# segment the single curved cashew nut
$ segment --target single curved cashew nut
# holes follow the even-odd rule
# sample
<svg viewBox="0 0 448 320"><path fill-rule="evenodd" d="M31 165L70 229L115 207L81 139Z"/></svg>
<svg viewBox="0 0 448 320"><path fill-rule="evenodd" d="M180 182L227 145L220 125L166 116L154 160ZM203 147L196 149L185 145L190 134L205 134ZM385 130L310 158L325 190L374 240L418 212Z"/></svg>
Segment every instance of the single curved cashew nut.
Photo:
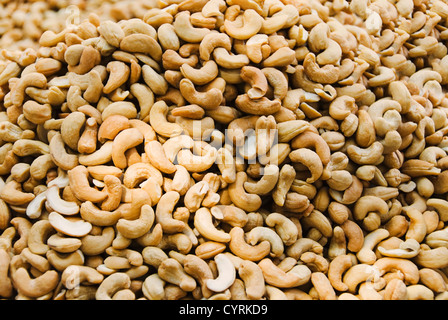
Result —
<svg viewBox="0 0 448 320"><path fill-rule="evenodd" d="M277 165L268 164L263 171L263 175L259 181L255 182L246 181L244 184L244 188L247 192L260 195L264 195L268 193L274 189L277 183L279 175L280 170Z"/></svg>
<svg viewBox="0 0 448 320"><path fill-rule="evenodd" d="M130 72L130 68L123 62L119 61L112 61L107 64L107 70L109 73L109 77L104 87L103 88L103 92L107 94L111 93L113 91L119 87L127 81L129 77Z"/></svg>
<svg viewBox="0 0 448 320"><path fill-rule="evenodd" d="M119 168L124 169L127 165L127 160L125 155L125 151L129 149L137 146L143 142L144 138L140 131L135 128L129 128L121 131L116 135L113 141L112 152L112 158L114 165Z"/></svg>
<svg viewBox="0 0 448 320"><path fill-rule="evenodd" d="M86 201L81 204L80 213L82 218L86 221L96 226L110 226L115 224L121 218L122 214L122 210L121 205L113 211L105 211L98 208L95 204L90 201Z"/></svg>
<svg viewBox="0 0 448 320"><path fill-rule="evenodd" d="M194 290L197 286L196 281L193 277L186 273L182 266L175 258L169 258L162 261L158 269L157 273L161 279L167 282L178 285L182 290L189 292Z"/></svg>
<svg viewBox="0 0 448 320"><path fill-rule="evenodd" d="M223 97L222 91L217 88L212 88L206 91L201 91L196 89L193 81L188 78L183 78L179 83L179 87L180 91L187 101L193 104L199 105L201 107L206 110L212 110L217 108L221 104Z"/></svg>
<svg viewBox="0 0 448 320"><path fill-rule="evenodd" d="M92 224L81 219L73 221L69 220L60 214L56 212L51 212L48 217L51 224L55 229L64 234L75 237L82 237L86 235L90 232L92 228Z"/></svg>
<svg viewBox="0 0 448 320"><path fill-rule="evenodd" d="M279 213L271 213L266 217L265 222L269 227L273 227L282 240L285 246L289 246L295 243L299 235L299 231L297 227L293 221L287 217Z"/></svg>
<svg viewBox="0 0 448 320"><path fill-rule="evenodd" d="M200 43L199 48L199 55L201 60L205 61L209 61L211 55L215 48L219 47L223 48L228 51L230 51L232 47L231 39L227 34L223 33L215 33L211 32L204 36Z"/></svg>
<svg viewBox="0 0 448 320"><path fill-rule="evenodd" d="M133 220L124 219L122 218L118 220L116 225L117 231L125 237L129 239L135 239L140 237L149 232L152 226L155 219L154 211L150 205L144 204L141 208L141 212L138 218Z"/></svg>
<svg viewBox="0 0 448 320"><path fill-rule="evenodd" d="M326 141L322 137L322 136L318 134L311 131L305 131L300 133L295 137L291 140L291 146L293 149L308 148L313 148L320 158L323 165L327 165L330 161L331 151Z"/></svg>
<svg viewBox="0 0 448 320"><path fill-rule="evenodd" d="M70 184L71 189L78 200L82 201L86 201L99 202L104 200L107 196L107 194L92 187L91 187L88 179L89 175L88 171L86 167L82 165L78 165L67 172Z"/></svg>
<svg viewBox="0 0 448 320"><path fill-rule="evenodd" d="M229 234L223 231L216 228L213 223L213 218L211 213L209 209L204 207L200 207L195 213L194 218L194 225L197 230L199 234L212 241L220 242L224 242L224 243L228 242L232 239Z"/></svg>
<svg viewBox="0 0 448 320"><path fill-rule="evenodd" d="M35 198L35 194L22 191L22 185L18 182L14 180L11 180L3 186L3 187L0 191L0 195L3 201L11 205L16 205L18 206L30 203Z"/></svg>
<svg viewBox="0 0 448 320"><path fill-rule="evenodd" d="M364 241L363 246L360 251L357 252L356 255L358 259L361 263L372 264L376 261L377 257L373 250L378 243L385 238L389 237L389 232L385 229L379 228L369 233L364 237Z"/></svg>
<svg viewBox="0 0 448 320"><path fill-rule="evenodd" d="M179 124L175 123L169 122L166 117L168 113L168 107L165 101L161 100L155 102L150 111L149 117L150 123L154 130L159 134L165 137L173 137L177 136L181 134L183 130Z"/></svg>
<svg viewBox="0 0 448 320"><path fill-rule="evenodd" d="M448 251L446 247L436 247L438 248L431 249L423 248L414 259L416 264L422 267L437 269L447 265L448 257Z"/></svg>
<svg viewBox="0 0 448 320"><path fill-rule="evenodd" d="M99 272L92 267L72 265L63 270L61 277L61 281L68 290L73 289L84 283L96 284L100 284L104 279L104 275Z"/></svg>
<svg viewBox="0 0 448 320"><path fill-rule="evenodd" d="M19 267L12 275L13 281L17 287L18 291L25 296L33 298L37 298L43 296L48 293L55 289L59 281L59 275L57 271L53 270L49 270L44 273L36 278L32 278L27 270L23 267Z"/></svg>
<svg viewBox="0 0 448 320"><path fill-rule="evenodd" d="M50 152L51 158L56 165L65 170L69 170L75 168L79 163L79 158L77 154L68 153L66 149L65 150L65 145L63 141L61 133L56 133L51 139L49 145Z"/></svg>
<svg viewBox="0 0 448 320"><path fill-rule="evenodd" d="M271 255L274 257L278 257L282 255L284 251L284 247L283 242L279 235L274 230L267 227L263 227L259 226L252 229L247 233L246 238L249 244L254 245L262 241L268 240L271 246Z"/></svg>
<svg viewBox="0 0 448 320"><path fill-rule="evenodd" d="M32 87L43 88L47 85L47 81L46 77L42 74L37 72L33 72L26 74L20 79L14 86L11 91L11 101L13 105L22 105L25 97L25 89L28 87Z"/></svg>
<svg viewBox="0 0 448 320"><path fill-rule="evenodd" d="M249 114L258 115L270 115L275 113L279 111L281 107L280 99L275 99L271 100L264 96L258 99L254 99L250 98L249 94L245 93L247 94L242 94L237 97L235 101L237 107L242 111Z"/></svg>
<svg viewBox="0 0 448 320"><path fill-rule="evenodd" d="M261 198L256 194L250 194L246 192L244 188L244 184L247 180L247 174L241 171L236 173L236 181L229 185L228 190L229 188L229 195L233 203L239 207L249 212L258 210L261 205Z"/></svg>
<svg viewBox="0 0 448 320"><path fill-rule="evenodd" d="M179 38L180 38L188 43L199 43L203 40L206 35L210 33L210 30L206 28L197 28L193 26L190 20L191 16L189 11L181 11L176 15L173 23L174 29Z"/></svg>
<svg viewBox="0 0 448 320"><path fill-rule="evenodd" d="M202 294L205 298L211 297L213 293L207 286L207 281L214 278L212 271L210 267L205 260L197 256L192 254L187 254L183 262L184 270L198 281L201 286Z"/></svg>
<svg viewBox="0 0 448 320"><path fill-rule="evenodd" d="M237 268L238 270L238 274L242 280L243 280L246 294L249 299L255 299L253 300L259 299L265 294L266 290L265 282L263 273L260 267L256 263L247 260L243 260Z"/></svg>
<svg viewBox="0 0 448 320"><path fill-rule="evenodd" d="M206 284L208 289L216 292L220 292L224 291L230 287L234 282L236 278L236 271L235 267L230 259L224 254L219 254L214 257L217 266L218 272L218 277L214 279L210 279L206 280Z"/></svg>
<svg viewBox="0 0 448 320"><path fill-rule="evenodd" d="M78 213L80 208L76 202L66 201L60 197L59 190L58 186L52 186L47 189L46 194L46 200L50 208L59 213L65 215L74 215Z"/></svg>
<svg viewBox="0 0 448 320"><path fill-rule="evenodd" d="M366 148L362 148L355 145L349 145L347 148L347 153L351 160L360 165L366 164L370 164L374 165L382 162L383 158L383 153L384 147L380 142L376 141Z"/></svg>
<svg viewBox="0 0 448 320"><path fill-rule="evenodd" d="M342 276L351 266L352 268L353 262L349 255L339 255L332 260L329 265L328 274L328 278L335 289L339 291L348 291L348 286L342 280Z"/></svg>
<svg viewBox="0 0 448 320"><path fill-rule="evenodd" d="M287 272L281 269L272 262L272 260L265 258L258 263L258 265L261 269L265 278L266 283L279 288L290 288L298 286L305 283L309 281L311 276L311 270L305 265L297 265Z"/></svg>
<svg viewBox="0 0 448 320"><path fill-rule="evenodd" d="M291 161L296 163L300 163L306 166L311 173L311 177L307 178L306 181L308 183L312 183L316 181L316 180L320 178L323 172L323 166L322 161L316 152L309 149L304 148L300 148L290 152L289 157Z"/></svg>
<svg viewBox="0 0 448 320"><path fill-rule="evenodd" d="M304 71L307 77L312 81L322 84L332 84L338 81L339 75L339 68L333 65L329 64L322 67L319 66L316 61L316 56L310 52L305 57L303 64Z"/></svg>
<svg viewBox="0 0 448 320"><path fill-rule="evenodd" d="M143 281L142 291L145 297L150 300L161 300L165 297L165 293L164 289L166 282L160 278L158 274L154 273L145 278L144 283Z"/></svg>
<svg viewBox="0 0 448 320"><path fill-rule="evenodd" d="M347 287L349 293L355 293L358 285L367 281L371 282L374 288L381 287L383 284L384 279L380 279L380 273L374 266L365 264L355 264L348 269L343 276L342 281Z"/></svg>
<svg viewBox="0 0 448 320"><path fill-rule="evenodd" d="M185 224L183 221L179 220L173 218L172 213L176 204L180 198L180 194L174 191L169 191L162 195L157 205L155 212L156 222L161 224L163 231L169 233L173 233L180 232L185 229Z"/></svg>
<svg viewBox="0 0 448 320"><path fill-rule="evenodd" d="M125 289L129 289L131 285L131 280L129 276L125 273L121 272L116 272L109 275L102 281L97 290L94 297L98 300L113 300L113 296L118 292Z"/></svg>
<svg viewBox="0 0 448 320"><path fill-rule="evenodd" d="M242 80L248 83L251 87L247 92L248 96L252 99L258 99L264 96L268 89L268 84L267 79L261 69L251 66L245 66L241 68L240 76Z"/></svg>
<svg viewBox="0 0 448 320"><path fill-rule="evenodd" d="M180 68L181 73L182 72L183 76L189 79L196 85L204 85L208 83L214 79L218 76L218 66L213 60L209 60L204 62L201 68L197 69L187 64L183 64Z"/></svg>
<svg viewBox="0 0 448 320"><path fill-rule="evenodd" d="M258 261L262 259L271 252L271 246L269 241L263 241L254 246L248 244L244 238L244 230L239 227L233 227L229 233L231 237L229 245L230 250L236 255L241 258L252 261Z"/></svg>
<svg viewBox="0 0 448 320"><path fill-rule="evenodd" d="M162 144L156 140L146 142L144 147L145 149L145 153L147 154L149 162L157 169L164 173L171 174L176 171L176 167L167 157L164 149Z"/></svg>
<svg viewBox="0 0 448 320"><path fill-rule="evenodd" d="M412 261L406 259L398 258L383 257L379 259L375 262L373 266L375 266L379 271L381 275L395 268L401 271L404 276L404 280L406 284L414 284L418 283L419 279L419 275L418 268Z"/></svg>
<svg viewBox="0 0 448 320"><path fill-rule="evenodd" d="M162 49L159 43L152 37L146 34L140 33L131 34L126 36L121 40L120 45L120 49L127 52L137 53L141 53L149 55L150 57L157 61L161 61L162 55Z"/></svg>
<svg viewBox="0 0 448 320"><path fill-rule="evenodd" d="M420 244L414 239L410 238L405 241L401 242L400 243L398 247L399 248L385 248L380 245L378 245L378 252L380 252L383 256L390 257L403 258L407 258L409 259L414 257L419 254L420 248Z"/></svg>
<svg viewBox="0 0 448 320"><path fill-rule="evenodd" d="M224 31L230 36L235 39L244 40L248 39L258 33L263 25L263 19L255 10L251 9L244 10L242 21L242 25L238 26L237 22L228 19L224 20Z"/></svg>

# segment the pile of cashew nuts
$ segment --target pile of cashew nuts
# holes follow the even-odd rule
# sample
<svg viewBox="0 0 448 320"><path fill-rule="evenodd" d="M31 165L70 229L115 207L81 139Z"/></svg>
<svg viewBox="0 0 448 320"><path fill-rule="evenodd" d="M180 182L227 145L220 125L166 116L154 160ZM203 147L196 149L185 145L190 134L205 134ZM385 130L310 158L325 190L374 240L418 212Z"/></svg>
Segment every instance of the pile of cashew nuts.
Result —
<svg viewBox="0 0 448 320"><path fill-rule="evenodd" d="M0 298L7 300L176 300L448 300L448 114L448 4L442 0L155 0L96 2L76 1L80 15L67 17L64 7L72 1L25 1L20 5L2 1L0 16L6 17L1 24L0 100Z"/></svg>

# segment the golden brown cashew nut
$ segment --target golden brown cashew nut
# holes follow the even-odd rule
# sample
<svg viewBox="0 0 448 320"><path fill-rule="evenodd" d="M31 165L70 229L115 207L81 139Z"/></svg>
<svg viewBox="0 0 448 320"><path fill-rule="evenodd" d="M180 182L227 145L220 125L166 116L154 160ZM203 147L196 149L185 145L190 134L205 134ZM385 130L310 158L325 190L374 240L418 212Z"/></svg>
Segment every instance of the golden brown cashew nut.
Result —
<svg viewBox="0 0 448 320"><path fill-rule="evenodd" d="M418 209L412 206L408 206L403 208L404 213L408 216L410 221L408 229L406 233L406 239L413 239L420 243L425 238L427 231L427 226L424 219L423 213Z"/></svg>
<svg viewBox="0 0 448 320"><path fill-rule="evenodd" d="M212 214L208 208L202 207L195 212L194 217L194 226L200 235L212 241L221 242L225 243L230 241L231 239L230 235L222 230L218 229L214 226Z"/></svg>
<svg viewBox="0 0 448 320"><path fill-rule="evenodd" d="M93 268L88 266L83 266L71 265L64 270L61 275L61 281L67 289L73 289L84 283L95 284L99 284L104 280L104 275L99 272Z"/></svg>
<svg viewBox="0 0 448 320"><path fill-rule="evenodd" d="M398 248L387 248L383 247L380 242L377 248L378 250L383 256L401 258L412 258L416 256L420 250L420 244L414 239L410 238L405 241L400 242L398 246ZM393 239L392 237L389 239Z"/></svg>
<svg viewBox="0 0 448 320"><path fill-rule="evenodd" d="M258 33L263 25L263 19L255 10L251 9L246 9L242 15L242 23L239 27L237 21L232 21L228 19L224 19L224 31L231 37L235 39L244 40L248 39Z"/></svg>
<svg viewBox="0 0 448 320"><path fill-rule="evenodd" d="M71 169L67 172L72 192L73 192L77 199L82 201L86 201L99 202L104 200L108 195L90 186L89 178L89 174L87 169L84 165L79 165Z"/></svg>
<svg viewBox="0 0 448 320"><path fill-rule="evenodd" d="M113 227L107 227L101 228L97 226L93 226L92 231L87 235L81 238L80 239L82 244L81 245L80 250L86 255L92 256L103 253L112 243L115 236L115 232Z"/></svg>
<svg viewBox="0 0 448 320"><path fill-rule="evenodd" d="M227 34L223 33L217 33L211 32L206 35L201 41L199 47L199 55L201 60L205 61L209 61L211 55L215 48L220 47L230 51L232 46L232 43L230 38Z"/></svg>
<svg viewBox="0 0 448 320"><path fill-rule="evenodd" d="M268 84L267 79L261 69L251 66L245 66L241 68L240 75L241 79L249 84L251 87L247 92L248 96L252 99L258 99L264 96L268 89Z"/></svg>
<svg viewBox="0 0 448 320"><path fill-rule="evenodd" d="M57 271L53 270L49 270L45 272L39 276L35 278L31 278L29 272L24 267L20 267L12 273L12 280L18 291L20 293L27 297L36 298L43 296L49 293L54 290L59 282L59 275Z"/></svg>
<svg viewBox="0 0 448 320"><path fill-rule="evenodd" d="M217 150L213 146L209 144L204 141L194 141L192 150L187 149L183 149L179 151L177 155L177 159L178 163L186 168L190 172L203 172L207 170L215 163L217 155Z"/></svg>
<svg viewBox="0 0 448 320"><path fill-rule="evenodd" d="M127 52L136 53L141 53L149 55L152 58L157 61L161 61L162 55L162 49L159 43L152 37L146 34L138 33L132 34L126 36L121 40L120 45L120 49Z"/></svg>
<svg viewBox="0 0 448 320"><path fill-rule="evenodd" d="M313 148L320 158L323 165L327 165L330 161L330 155L331 151L326 141L322 137L322 136L318 134L311 131L305 131L300 133L295 137L291 140L291 146L293 149L308 148Z"/></svg>
<svg viewBox="0 0 448 320"><path fill-rule="evenodd" d="M158 203L156 208L155 213L156 222L161 225L164 232L169 233L175 233L183 231L185 227L185 223L180 220L174 219L172 215L174 207L180 198L180 194L174 191L168 191L162 195Z"/></svg>
<svg viewBox="0 0 448 320"><path fill-rule="evenodd" d="M280 257L284 251L284 247L283 242L277 232L270 228L258 226L250 230L246 235L246 239L249 244L254 245L265 240L270 242L271 247L271 256L276 257Z"/></svg>
<svg viewBox="0 0 448 320"><path fill-rule="evenodd" d="M263 175L261 179L255 182L246 181L243 186L247 192L260 195L264 195L268 193L274 189L277 183L279 175L280 170L277 165L268 164L263 170Z"/></svg>
<svg viewBox="0 0 448 320"><path fill-rule="evenodd" d="M362 165L366 164L367 165L371 164L372 165L378 164L378 163L382 162L384 157L383 154L384 147L381 142L376 141L366 148L362 148L352 144L347 147L347 153L351 160L358 164Z"/></svg>
<svg viewBox="0 0 448 320"><path fill-rule="evenodd" d="M235 70L241 68L249 64L249 58L244 54L234 54L222 47L216 47L213 51L213 56L214 60L220 67L224 68L224 71L220 71L220 76L227 81L232 82L238 82L241 80L238 74L234 74L240 70ZM232 75L238 79L230 81ZM230 74L225 75L226 69L232 71L226 71L230 73Z"/></svg>
<svg viewBox="0 0 448 320"><path fill-rule="evenodd" d="M119 61L112 61L107 64L106 68L109 73L109 77L103 89L103 93L108 94L115 90L127 81L129 77L130 72L130 68L123 62Z"/></svg>
<svg viewBox="0 0 448 320"><path fill-rule="evenodd" d="M194 67L184 63L180 68L181 73L182 72L183 76L189 79L196 85L204 85L208 83L214 79L218 76L218 67L216 63L212 60L207 60L209 61L205 61L199 69L194 68Z"/></svg>
<svg viewBox="0 0 448 320"><path fill-rule="evenodd" d="M95 294L95 300L113 300L115 294L116 294L122 290L129 289L131 285L131 280L129 276L125 273L121 272L116 272L109 275L102 281L97 290Z"/></svg>
<svg viewBox="0 0 448 320"><path fill-rule="evenodd" d="M166 117L168 113L168 106L165 101L161 100L155 102L150 111L149 118L150 124L155 131L159 134L165 137L173 137L177 136L181 134L183 130L181 126L177 123L169 122Z"/></svg>
<svg viewBox="0 0 448 320"><path fill-rule="evenodd" d="M205 260L197 256L192 254L187 254L183 262L184 269L188 274L192 276L197 280L201 287L201 292L204 298L209 298L213 294L210 289L208 289L207 285L207 281L214 278L213 273L210 267Z"/></svg>
<svg viewBox="0 0 448 320"><path fill-rule="evenodd" d="M364 238L364 242L361 250L356 253L356 256L361 263L372 264L376 261L377 257L374 251L374 249L379 242L385 238L389 237L389 232L385 229L379 228L374 230L367 234Z"/></svg>
<svg viewBox="0 0 448 320"><path fill-rule="evenodd" d="M271 100L264 96L258 99L251 99L249 95L247 94L242 94L237 97L235 101L237 108L242 111L249 114L258 115L270 115L275 113L279 111L281 107L280 99L275 99Z"/></svg>
<svg viewBox="0 0 448 320"><path fill-rule="evenodd" d="M316 56L310 52L305 57L303 64L304 71L307 77L312 81L322 84L332 84L338 81L339 75L339 68L333 65L329 64L322 67L319 66L316 61Z"/></svg>
<svg viewBox="0 0 448 320"><path fill-rule="evenodd" d="M309 281L311 276L311 270L305 265L297 265L295 266L287 272L286 272L277 266L269 259L265 258L258 263L258 265L261 269L263 273L266 283L279 288L290 288L294 287L299 286Z"/></svg>
<svg viewBox="0 0 448 320"><path fill-rule="evenodd" d="M129 149L137 146L143 142L144 138L140 131L135 128L129 128L121 131L116 135L113 141L112 150L112 160L115 166L122 169L126 168L128 164L126 163L128 162L126 158L125 153Z"/></svg>
<svg viewBox="0 0 448 320"><path fill-rule="evenodd" d="M156 140L146 142L144 148L145 148L145 152L151 165L157 169L164 173L171 174L176 171L176 166L170 161L166 155L162 144Z"/></svg>
<svg viewBox="0 0 448 320"><path fill-rule="evenodd" d="M10 257L6 250L2 248L1 250L0 248L0 257L1 265L0 263L1 276L0 280L1 286L0 295L4 298L8 298L12 296L13 292L13 287L9 274Z"/></svg>
<svg viewBox="0 0 448 320"><path fill-rule="evenodd" d="M179 86L180 91L187 101L191 103L191 104L195 104L200 106L206 110L212 110L217 108L220 104L223 98L222 91L217 88L212 88L206 91L200 91L196 90L193 82L189 78L185 78L180 81Z"/></svg>
<svg viewBox="0 0 448 320"><path fill-rule="evenodd" d="M232 226L244 227L247 223L249 219L248 216L244 210L237 207L233 205L222 205L218 204L210 208L212 214L215 218Z"/></svg>
<svg viewBox="0 0 448 320"><path fill-rule="evenodd" d="M247 180L247 173L241 171L236 173L236 181L229 185L228 190L229 188L229 195L233 203L237 206L249 212L258 210L261 205L261 198L256 194L250 194L246 192L244 188L244 184Z"/></svg>
<svg viewBox="0 0 448 320"><path fill-rule="evenodd" d="M389 210L387 203L383 199L373 196L361 196L356 202L353 211L353 215L355 219L359 221L362 220L363 222L363 226L369 231L375 230L380 225L374 221L375 217L372 216L376 214L380 217L386 214Z"/></svg>
<svg viewBox="0 0 448 320"><path fill-rule="evenodd" d="M381 275L375 267L370 265L364 264L355 264L348 269L343 276L342 281L347 287L348 293L356 293L359 285L368 281L370 283L376 288L381 288L384 283L384 279L380 278Z"/></svg>
<svg viewBox="0 0 448 320"><path fill-rule="evenodd" d="M155 219L155 215L153 210L151 206L145 203L141 208L140 214L138 218L132 220L120 218L117 222L116 227L118 232L128 239L135 239L140 237L149 232L152 226Z"/></svg>
<svg viewBox="0 0 448 320"><path fill-rule="evenodd" d="M336 295L336 293L325 273L321 272L313 272L311 275L311 281L314 286L314 290L315 289L320 300L337 300Z"/></svg>
<svg viewBox="0 0 448 320"><path fill-rule="evenodd" d="M418 267L411 261L406 259L385 257L379 259L375 262L373 266L375 266L379 271L381 276L390 271L394 269L400 270L403 274L405 283L409 285L416 284L419 280L419 276Z"/></svg>
<svg viewBox="0 0 448 320"><path fill-rule="evenodd" d="M188 43L198 43L202 41L206 35L210 33L210 30L206 28L197 28L192 25L191 20L191 16L189 11L182 11L177 14L176 15L173 23L174 29L179 38L180 38Z"/></svg>
<svg viewBox="0 0 448 320"><path fill-rule="evenodd" d="M217 152L216 163L218 167L222 177L224 181L228 183L232 183L235 182L236 178L236 171L235 162L234 158L232 154L227 148L223 147L219 148Z"/></svg>
<svg viewBox="0 0 448 320"><path fill-rule="evenodd" d="M339 255L332 260L329 265L328 274L328 278L335 289L339 291L347 291L349 286L342 281L342 277L345 271L346 271L353 266L353 261L349 255Z"/></svg>
<svg viewBox="0 0 448 320"><path fill-rule="evenodd" d="M262 60L264 56L264 51L263 53L265 47L268 46L268 35L266 34L260 34L258 33L249 38L246 42L246 54L252 62L256 63L260 63Z"/></svg>
<svg viewBox="0 0 448 320"><path fill-rule="evenodd" d="M282 240L285 246L289 246L295 243L299 236L299 231L296 225L292 220L285 216L279 213L271 213L266 217L265 222L269 227L274 228Z"/></svg>
<svg viewBox="0 0 448 320"><path fill-rule="evenodd" d="M244 238L245 234L243 229L239 227L233 227L229 233L231 237L229 244L230 250L237 256L243 259L253 261L258 261L262 259L270 253L271 247L270 243L267 241L263 241L254 246L248 244Z"/></svg>
<svg viewBox="0 0 448 320"><path fill-rule="evenodd" d="M46 77L42 74L37 72L32 72L27 74L20 78L14 86L11 91L11 100L12 104L17 106L22 105L25 98L25 89L28 87L32 87L43 88L47 85L47 81Z"/></svg>
<svg viewBox="0 0 448 320"><path fill-rule="evenodd" d="M300 148L290 152L289 157L292 162L302 164L306 166L311 174L311 177L307 178L306 181L308 183L312 183L319 179L323 172L323 166L321 158L319 157L317 153L309 149L304 148Z"/></svg>
<svg viewBox="0 0 448 320"><path fill-rule="evenodd" d="M448 251L446 247L439 247L432 249L423 247L418 254L414 259L415 263L419 266L424 267L435 269L442 268L448 264Z"/></svg>
<svg viewBox="0 0 448 320"><path fill-rule="evenodd" d="M142 291L145 297L150 300L162 300L165 296L165 292L164 290L166 282L159 277L157 273L154 273L145 278L145 279L142 286Z"/></svg>
<svg viewBox="0 0 448 320"><path fill-rule="evenodd" d="M197 285L196 281L193 277L186 273L182 266L175 258L169 258L162 261L158 269L157 275L158 274L160 278L169 283L174 284L178 286L183 290L189 292L194 290Z"/></svg>
<svg viewBox="0 0 448 320"><path fill-rule="evenodd" d="M9 204L18 206L30 203L35 197L34 193L30 193L22 191L22 185L15 180L11 180L4 185L0 191L0 195L3 200L4 201Z"/></svg>

